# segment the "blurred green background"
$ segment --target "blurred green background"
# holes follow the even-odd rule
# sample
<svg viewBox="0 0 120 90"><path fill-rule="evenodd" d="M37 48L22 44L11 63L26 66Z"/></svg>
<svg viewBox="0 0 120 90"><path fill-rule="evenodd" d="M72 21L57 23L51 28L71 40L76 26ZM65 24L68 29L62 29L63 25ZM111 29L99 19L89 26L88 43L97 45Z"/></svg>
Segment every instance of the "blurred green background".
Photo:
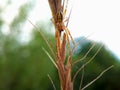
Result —
<svg viewBox="0 0 120 90"><path fill-rule="evenodd" d="M22 25L23 27L25 23L26 22L30 23L28 19L27 18L29 15L30 10L31 12L31 7L34 7L33 3L29 2L28 2L24 4L19 8L19 10L17 16L15 16L12 22L8 25L9 29L9 32L4 32L6 22L4 21L2 17L2 13L4 13L4 8L0 8L0 90L53 90L53 87L50 80L49 81L48 74L51 77L57 89L58 90L60 89L59 77L58 76L57 70L43 49L43 48L49 52L52 57L54 56L51 53L50 49L41 35L37 30L39 30L53 46L52 49L56 50L55 49L55 42L54 35L50 34L49 34L52 30L52 23L51 21L41 22L43 21L36 22L37 29L36 31L36 27L31 24L34 27L31 31L29 39L28 37L22 39L23 35ZM120 90L120 85L119 87L120 79L120 62L104 45L92 62L85 67L85 71L83 83L82 87L84 86L95 78L106 68L112 65L115 65L113 66L115 67L108 71L99 79L93 84L86 89L87 90ZM73 56L73 60L76 60L77 58L81 58L85 55L92 45L93 41L88 40L83 37L82 37L74 39L76 42L81 40L80 44L77 47ZM89 60L94 54L102 44L101 43L93 42L97 44L96 45L85 59L83 62L77 63L77 64L73 69L73 73L80 68L81 64L85 63L85 61ZM75 81L74 88L74 90L78 90L81 77L81 72L80 72ZM7 2L7 6L8 6L12 3L11 2ZM80 39L84 38L84 40Z"/></svg>

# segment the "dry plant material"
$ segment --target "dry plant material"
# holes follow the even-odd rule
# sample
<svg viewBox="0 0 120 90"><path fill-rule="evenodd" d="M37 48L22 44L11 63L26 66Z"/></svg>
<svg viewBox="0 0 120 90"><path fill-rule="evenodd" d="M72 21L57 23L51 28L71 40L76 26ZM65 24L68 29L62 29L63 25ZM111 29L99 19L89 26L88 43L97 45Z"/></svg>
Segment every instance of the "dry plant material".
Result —
<svg viewBox="0 0 120 90"><path fill-rule="evenodd" d="M68 0L48 0L51 10L53 18L53 20L52 20L55 27L55 31L56 45L57 50L58 51L54 52L50 43L46 38L43 33L40 32L38 27L32 23L28 18L28 20L36 29L45 41L48 46L54 57L54 59L45 49L44 47L43 49L50 59L57 69L59 74L60 82L61 86L61 90L73 90L74 82L76 77L81 70L83 70L81 79L80 84L79 90L83 90L85 89L92 84L97 80L107 71L113 67L113 65L104 70L93 80L86 85L82 87L82 84L84 76L84 70L85 66L87 66L94 58L98 53L102 47L102 44L93 56L77 70L73 77L71 75L72 69L76 64L76 63L80 62L85 59L92 49L94 48L95 44L94 42L93 44L86 54L81 58L77 60L74 61L76 62L72 62L72 54L76 47L74 47L76 46L72 37L70 33L68 28L67 28L68 22L67 23L65 26L64 23L64 19L66 14L67 8ZM69 45L70 47L70 42L69 38L71 38L72 42L72 43L74 46L72 49L69 47L69 56L65 62L66 56L66 42L68 42L68 47ZM51 77L48 75L49 78L53 86L54 90L56 90L56 88L53 82ZM63 31L63 37L61 34ZM78 42L77 44L78 46L80 42ZM24 14L23 16L25 16ZM70 20L66 20L68 21ZM70 18L70 15L69 16ZM54 60L55 59L57 60Z"/></svg>
<svg viewBox="0 0 120 90"><path fill-rule="evenodd" d="M68 45L70 46L69 36L71 38L73 45L74 43L74 41L66 25L64 25L64 19L66 14L67 8L67 6L68 0L48 0L51 10L53 18L52 20L55 27L55 33L57 53L57 58L56 62L59 75L61 84L61 90L73 90L73 83L71 81L71 58L73 57L69 56L67 61L65 65L66 53L66 41L68 41ZM63 37L61 34L63 31Z"/></svg>
<svg viewBox="0 0 120 90"><path fill-rule="evenodd" d="M65 20L66 13L67 9L68 0L48 0L52 14L53 18L52 20L54 24L56 30L55 33L56 31L55 35L57 40L59 36L60 38L61 36L61 34L64 30L65 32L69 43L69 36L71 39L73 44L75 44L73 39L70 33L68 27L67 29L67 25L64 24L65 21L69 21L67 20Z"/></svg>
<svg viewBox="0 0 120 90"><path fill-rule="evenodd" d="M84 89L90 85L100 77L103 73L107 71L107 70L111 68L111 67L103 71L102 74L100 74L100 76L98 76L95 80L91 81L88 85L82 88L82 84L84 73L84 68L87 64L91 62L96 55L98 53L102 46L101 46L91 59L87 62L80 68L78 70L73 77L73 79L71 75L71 74L73 66L77 63L81 61L87 57L88 53L92 50L95 45L94 43L93 45L82 59L80 59L72 63L72 55L73 51L75 48L75 44L73 39L68 28L67 29L68 21L70 20L65 20L66 12L67 10L68 0L48 0L50 8L52 13L52 18L53 16L52 20L55 27L55 31L56 45L56 59L57 59L54 63L54 64L57 68L59 75L61 87L61 90L73 90L73 84L75 80L75 79L79 72L83 69L83 74L81 80L81 84L79 88L79 89L83 90ZM69 55L67 59L66 56L66 42L68 42L69 51ZM72 43L74 46L74 47L72 50L70 47L70 38L72 42ZM67 21L67 23L65 26L64 21ZM47 54L49 57L51 56L47 53ZM63 33L62 35L60 34ZM53 60L52 61L53 63Z"/></svg>

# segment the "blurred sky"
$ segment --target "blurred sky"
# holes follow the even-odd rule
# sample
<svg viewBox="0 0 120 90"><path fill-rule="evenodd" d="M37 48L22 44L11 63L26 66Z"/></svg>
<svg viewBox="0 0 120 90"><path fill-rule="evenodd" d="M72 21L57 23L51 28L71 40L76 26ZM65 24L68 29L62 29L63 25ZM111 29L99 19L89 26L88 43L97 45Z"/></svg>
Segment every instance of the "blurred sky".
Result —
<svg viewBox="0 0 120 90"><path fill-rule="evenodd" d="M110 49L120 60L120 39L119 41L120 35L120 0L69 0L68 11L68 15L70 11L72 6L73 6L69 24L68 28L69 28L72 35L75 39L75 37L86 36L91 35L87 38L90 39L95 40L95 41L104 43L108 49ZM46 21L51 19L51 14L48 2L47 1L49 0L33 0L34 4L35 2L35 7L31 10L33 10L28 18L28 19L34 23L37 21ZM18 10L20 6L28 1L33 1L31 0L11 0L12 4L6 8L5 9L6 3L9 0L0 0L0 8L4 8L4 12L2 14L3 18L8 25L18 13ZM27 32L29 33L30 28L32 28L32 25L31 27L29 21L24 27L24 35L27 36ZM3 32L5 33L9 32L9 31L7 26L3 27L6 28Z"/></svg>

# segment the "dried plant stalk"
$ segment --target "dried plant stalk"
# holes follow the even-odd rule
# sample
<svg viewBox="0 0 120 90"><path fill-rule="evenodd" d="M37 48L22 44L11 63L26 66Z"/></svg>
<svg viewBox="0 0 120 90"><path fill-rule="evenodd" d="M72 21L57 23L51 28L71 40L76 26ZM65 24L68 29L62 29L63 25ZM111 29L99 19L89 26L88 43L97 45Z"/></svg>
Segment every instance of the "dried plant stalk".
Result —
<svg viewBox="0 0 120 90"><path fill-rule="evenodd" d="M73 45L75 46L74 40L73 39L68 28L67 29L68 21L66 25L64 25L64 20L67 9L68 0L48 0L52 14L53 19L52 20L55 27L55 31L56 45L56 54L57 60L55 61L56 65L59 75L61 87L61 90L73 90L73 84L77 75L78 75L79 71L81 71L82 68L83 70L84 71L84 67L93 60L93 59L99 51L100 50L102 46L98 49L98 50L89 61L84 64L83 64L81 68L78 69L78 70L73 77L73 79L71 75L72 70L72 66L73 66L77 63L84 59L85 59L88 54L92 49L95 45L94 43L93 45L86 54L83 58L76 61L71 64L72 60L72 55L74 48L72 50L70 47L70 42L69 38L71 38ZM65 62L66 56L66 41L68 41L69 52L69 56ZM82 90L90 85L91 85L91 81L90 84L89 84L86 86L82 88L80 84L80 89ZM107 68L106 70L102 72L102 74L99 75L97 79L101 76L102 76L103 73L108 70ZM81 85L82 83L82 79L83 81L84 72L83 74L81 81ZM63 31L63 37L61 34ZM93 82L97 80L96 79L94 80L93 81Z"/></svg>
<svg viewBox="0 0 120 90"><path fill-rule="evenodd" d="M48 0L51 10L53 18L53 22L55 27L56 33L55 31L56 41L57 55L57 59L56 64L57 62L57 67L60 79L61 85L61 90L73 90L73 85L71 81L71 56L69 56L69 57L66 64L65 65L66 51L66 41L67 39L69 43L69 36L70 36L73 42L74 42L70 33L66 26L64 24L63 20L65 16L66 12L66 9L64 9L65 2L68 3L68 1L66 0ZM63 38L61 35L62 31L63 33ZM67 8L67 3L66 6ZM63 5L62 3L63 1Z"/></svg>
<svg viewBox="0 0 120 90"><path fill-rule="evenodd" d="M66 64L64 64L65 62L66 53L65 55L66 51L66 35L64 32L62 43L61 44L62 48L60 50L60 54L56 54L58 55L57 65L58 67L58 71L61 83L61 90L73 90L73 83L71 81L71 56L69 56L69 57Z"/></svg>
<svg viewBox="0 0 120 90"><path fill-rule="evenodd" d="M83 72L81 80L79 89L82 90L86 89L87 87L93 83L98 79L107 71L113 67L113 65L109 67L100 73L100 75L99 75L93 80L89 83L83 87L82 88L82 84L84 73L84 67L92 61L94 57L95 57L102 47L102 46L98 49L91 59L89 60L78 69L78 70L73 77L72 79L71 75L72 69L75 64L85 59L91 50L94 48L95 44L93 44L93 45L88 51L83 58L79 59L72 63L72 54L75 48L75 45L74 41L67 27L66 26L68 25L68 21L66 25L64 25L63 19L64 19L67 9L64 10L64 7L68 7L67 6L67 3L66 6L64 6L66 4L64 4L65 2L68 3L68 0L48 0L51 10L53 18L53 25L54 23L56 34L55 32L56 43L56 47L57 49L56 54L53 50L49 42L46 38L33 23L29 20L28 21L33 25L45 41L48 46L54 57L54 59L53 59L47 51L43 48L43 49L48 56L51 60L55 66L58 70L60 81L61 86L61 90L73 90L74 84L75 79L79 72L83 69ZM66 44L67 40L69 45L70 44L69 37L71 38L72 42L74 45L73 49L69 48L70 49L69 52L70 50L69 56L66 62L66 64L65 65L66 53ZM50 76L48 75L49 78L53 86L54 90L56 90L56 88ZM63 33L63 38L61 35L62 31ZM64 2L63 3L63 4L60 3ZM53 60L55 59L57 59L57 60Z"/></svg>

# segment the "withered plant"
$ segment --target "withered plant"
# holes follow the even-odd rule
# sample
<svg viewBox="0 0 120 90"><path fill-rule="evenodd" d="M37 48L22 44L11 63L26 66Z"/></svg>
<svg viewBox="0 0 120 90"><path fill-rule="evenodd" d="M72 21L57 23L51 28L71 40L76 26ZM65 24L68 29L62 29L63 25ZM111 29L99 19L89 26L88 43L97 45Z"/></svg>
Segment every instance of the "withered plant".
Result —
<svg viewBox="0 0 120 90"><path fill-rule="evenodd" d="M70 44L69 35L71 39L73 44L75 45L74 41L67 27L64 23L64 19L66 14L67 8L66 9L68 1L56 0L48 0L52 13L53 18L52 20L54 24L55 28L55 32L56 44L57 51L56 54L57 58L56 62L55 60L58 71L61 85L61 90L73 90L73 83L71 81L71 62L72 58L71 56L72 52L71 54ZM69 56L66 62L66 63L65 65L66 51L66 41L68 41L69 49L70 49L69 52ZM63 33L63 36L60 34Z"/></svg>
<svg viewBox="0 0 120 90"><path fill-rule="evenodd" d="M87 64L93 60L93 59L97 54L100 50L102 46L98 49L94 55L89 61L82 65L82 67L78 69L78 70L72 78L72 69L76 63L77 63L83 60L92 49L95 45L94 43L93 45L82 59L77 60L74 62L72 62L72 55L73 51L75 48L76 45L68 28L67 27L70 15L69 16L67 20L65 20L66 13L67 12L68 0L48 0L49 4L52 14L52 21L55 27L55 31L56 45L56 59L55 61L51 60L55 63L54 64L57 68L59 75L60 82L61 86L61 90L73 90L73 87L75 79L79 72L83 69L83 74L82 76L80 85L79 90L83 90L93 83L94 82L99 78L100 78L100 76L103 76L101 75L112 67L114 66L111 66L103 71L99 76L89 83L85 86L84 87L80 87L82 86L82 82L84 74L84 68ZM66 45L68 45L69 53L68 57L66 57ZM72 43L74 47L74 48L71 48L70 45L70 40L71 38ZM64 22L66 21L67 22L65 26ZM49 57L51 56L49 55L48 55ZM67 42L68 44L65 43Z"/></svg>
<svg viewBox="0 0 120 90"><path fill-rule="evenodd" d="M67 28L70 16L65 20L67 9L68 4L68 0L48 0L52 15L52 21L54 25L55 29L56 48L56 51L53 50L51 45L44 35L40 32L36 26L29 20L29 21L40 34L43 38L47 44L50 49L51 52L54 57L50 57L52 56L43 48L46 53L57 69L59 75L61 90L73 90L74 88L74 84L76 77L81 70L82 70L82 75L80 83L79 90L83 90L85 89L93 83L98 79L107 71L113 67L113 65L102 71L99 76L98 76L93 80L87 84L88 85L82 86L82 85L84 74L84 67L90 63L98 53L102 47L102 44L101 46L92 57L77 70L73 76L72 75L72 71L75 65L79 62L83 61L94 47L95 47L95 43L94 43L84 56L85 57L79 58L81 59L75 60L73 62L72 57L73 51L74 51L77 45L79 45L79 42L75 43L73 39L71 34L70 33L69 29ZM54 90L56 90L56 89L51 77L48 75L49 78L54 88ZM72 42L73 46L71 49L70 44L70 39ZM67 53L68 51L68 56L66 55ZM64 22L67 22L65 25ZM66 49L67 47L67 51ZM70 13L71 15L71 12Z"/></svg>

